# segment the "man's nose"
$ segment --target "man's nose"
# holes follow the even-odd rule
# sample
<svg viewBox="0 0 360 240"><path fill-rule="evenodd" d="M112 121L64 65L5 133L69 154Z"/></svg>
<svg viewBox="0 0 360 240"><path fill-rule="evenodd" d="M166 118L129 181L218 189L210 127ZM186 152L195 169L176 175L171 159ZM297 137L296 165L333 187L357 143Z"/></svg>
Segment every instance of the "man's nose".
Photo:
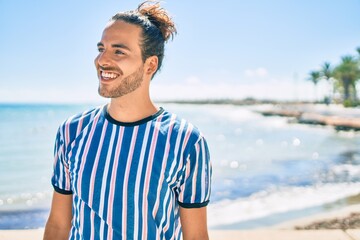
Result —
<svg viewBox="0 0 360 240"><path fill-rule="evenodd" d="M105 52L100 52L98 56L95 59L95 65L98 66L106 66L110 65L110 60L107 53Z"/></svg>

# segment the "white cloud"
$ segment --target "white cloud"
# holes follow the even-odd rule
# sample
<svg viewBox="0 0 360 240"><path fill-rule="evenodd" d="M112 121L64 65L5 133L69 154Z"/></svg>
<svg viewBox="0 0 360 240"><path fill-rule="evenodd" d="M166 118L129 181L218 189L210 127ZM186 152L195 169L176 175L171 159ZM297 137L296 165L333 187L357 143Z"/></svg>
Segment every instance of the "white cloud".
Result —
<svg viewBox="0 0 360 240"><path fill-rule="evenodd" d="M191 85L192 84L197 85L195 84L200 84L201 81L200 78L199 78L195 76L191 76L187 78L186 79L185 81L186 83Z"/></svg>
<svg viewBox="0 0 360 240"><path fill-rule="evenodd" d="M245 76L250 77L264 77L268 76L268 72L267 69L266 69L262 67L258 67L260 68L253 69L249 69L245 70Z"/></svg>

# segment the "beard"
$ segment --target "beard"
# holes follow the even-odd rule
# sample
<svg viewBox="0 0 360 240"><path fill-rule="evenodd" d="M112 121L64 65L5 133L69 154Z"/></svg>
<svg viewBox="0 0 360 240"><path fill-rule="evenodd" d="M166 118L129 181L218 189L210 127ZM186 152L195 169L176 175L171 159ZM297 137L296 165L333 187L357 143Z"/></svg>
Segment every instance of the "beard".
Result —
<svg viewBox="0 0 360 240"><path fill-rule="evenodd" d="M98 92L100 96L107 98L116 98L121 97L134 91L140 87L143 81L143 72L144 74L143 66L140 66L137 70L128 76L123 79L117 79L115 83L113 83L118 85L114 86L110 86L99 84Z"/></svg>

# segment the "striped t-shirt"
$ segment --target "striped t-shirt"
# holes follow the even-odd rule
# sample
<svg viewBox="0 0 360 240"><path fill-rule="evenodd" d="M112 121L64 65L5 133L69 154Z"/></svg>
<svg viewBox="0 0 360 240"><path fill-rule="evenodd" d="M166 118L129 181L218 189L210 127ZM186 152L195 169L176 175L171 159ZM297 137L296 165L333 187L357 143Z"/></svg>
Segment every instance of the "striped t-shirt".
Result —
<svg viewBox="0 0 360 240"><path fill-rule="evenodd" d="M209 202L210 192L211 166L207 144L203 136L198 129L188 122L161 108L156 114L139 121L131 123L118 122L109 115L105 105L70 118L60 126L57 134L54 153L55 157L52 184L56 192L64 194L73 194L72 224L69 239L181 239L181 226L179 216L179 206L187 208L197 208L206 206Z"/></svg>

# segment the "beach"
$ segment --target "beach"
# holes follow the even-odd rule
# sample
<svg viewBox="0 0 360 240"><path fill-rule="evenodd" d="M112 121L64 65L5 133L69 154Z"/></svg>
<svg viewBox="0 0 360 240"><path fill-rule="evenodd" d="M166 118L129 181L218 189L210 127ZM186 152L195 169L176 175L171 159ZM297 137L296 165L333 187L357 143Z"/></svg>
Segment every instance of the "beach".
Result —
<svg viewBox="0 0 360 240"><path fill-rule="evenodd" d="M252 230L246 231L222 231L218 230L216 231L212 231L208 234L211 240L267 240L270 238L278 240L323 240L360 240L360 230L349 230L344 232L340 230L305 230L301 231L281 230L264 230L256 231ZM38 240L42 239L43 229L37 230L0 230L0 240L22 240L26 239L33 240Z"/></svg>

